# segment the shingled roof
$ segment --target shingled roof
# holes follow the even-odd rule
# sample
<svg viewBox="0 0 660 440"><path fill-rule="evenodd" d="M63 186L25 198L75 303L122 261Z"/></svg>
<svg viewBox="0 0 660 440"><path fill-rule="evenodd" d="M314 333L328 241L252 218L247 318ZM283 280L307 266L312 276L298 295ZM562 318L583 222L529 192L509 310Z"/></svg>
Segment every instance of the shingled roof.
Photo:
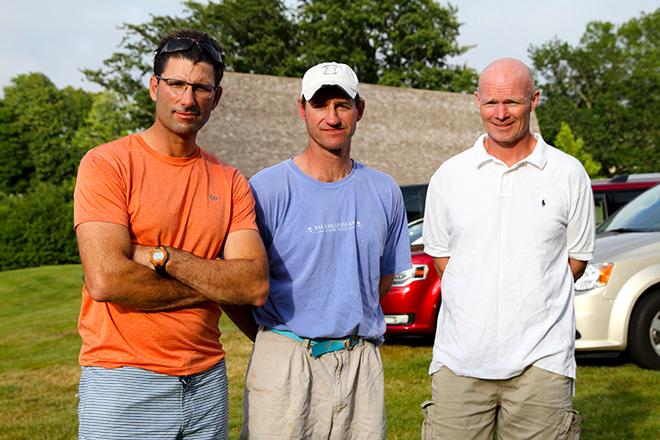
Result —
<svg viewBox="0 0 660 440"><path fill-rule="evenodd" d="M400 184L426 183L444 160L469 147L484 130L472 95L365 84L361 84L361 95L366 101L365 115L359 123L352 145L352 158L392 175ZM236 167L249 177L261 169L293 156L304 149L307 139L304 123L298 116L296 99L300 92L300 79L228 72L222 82L224 92L218 108L214 111L207 125L199 134L199 143L224 161ZM532 114L532 131L539 132L537 120Z"/></svg>

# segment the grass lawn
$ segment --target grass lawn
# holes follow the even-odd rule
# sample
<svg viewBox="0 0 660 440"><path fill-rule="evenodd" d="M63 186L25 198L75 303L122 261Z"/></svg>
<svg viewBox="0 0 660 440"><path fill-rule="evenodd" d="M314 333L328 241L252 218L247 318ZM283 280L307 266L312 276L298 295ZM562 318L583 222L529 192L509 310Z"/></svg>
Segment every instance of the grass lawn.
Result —
<svg viewBox="0 0 660 440"><path fill-rule="evenodd" d="M80 301L81 270L79 265L65 265L0 272L0 408L0 439L75 439L77 430L76 407L77 382L80 374L77 359L80 341L76 331L76 322ZM577 392L575 404L583 417L582 439L657 439L660 431L660 372L644 370L622 360L579 361ZM431 346L423 340L398 340L388 342L382 349L385 371L388 424L388 439L419 439L421 418L420 403L430 397L430 381L426 373L431 356ZM242 417L242 387L251 344L232 324L223 318L221 322L230 384L230 438L237 439Z"/></svg>

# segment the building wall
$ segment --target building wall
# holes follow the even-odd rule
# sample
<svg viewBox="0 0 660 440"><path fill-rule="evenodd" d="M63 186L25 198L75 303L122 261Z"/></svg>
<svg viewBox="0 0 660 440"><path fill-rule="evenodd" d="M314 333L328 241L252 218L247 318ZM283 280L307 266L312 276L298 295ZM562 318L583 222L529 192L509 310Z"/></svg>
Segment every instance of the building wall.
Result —
<svg viewBox="0 0 660 440"><path fill-rule="evenodd" d="M366 101L365 115L359 124L352 146L352 158L392 175L399 184L426 183L437 168L444 160L471 146L484 130L472 95L362 84L361 95ZM220 159L238 168L248 177L265 167L286 159L303 150L307 140L304 123L299 117L296 100L300 92L300 79L228 72L222 82L223 95L218 107L199 136L199 144L215 153ZM537 120L533 114L532 131L539 131Z"/></svg>

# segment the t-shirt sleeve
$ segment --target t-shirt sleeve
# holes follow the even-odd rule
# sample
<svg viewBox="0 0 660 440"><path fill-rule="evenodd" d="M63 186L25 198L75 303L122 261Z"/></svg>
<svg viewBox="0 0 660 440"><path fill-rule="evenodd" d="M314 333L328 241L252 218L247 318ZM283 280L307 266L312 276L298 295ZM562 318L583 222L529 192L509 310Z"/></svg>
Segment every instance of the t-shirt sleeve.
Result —
<svg viewBox="0 0 660 440"><path fill-rule="evenodd" d="M262 184L263 179L259 179L258 176L251 178L249 184L255 198L255 209L257 225L264 245L268 248L272 242L272 234L271 230L272 226L272 215L269 216L270 211L268 203L269 201L269 195L267 191L268 187L263 185Z"/></svg>
<svg viewBox="0 0 660 440"><path fill-rule="evenodd" d="M113 223L128 226L129 221L125 185L119 170L93 149L83 157L79 166L74 194L74 229L83 223L99 221Z"/></svg>
<svg viewBox="0 0 660 440"><path fill-rule="evenodd" d="M588 261L593 258L593 254L595 238L595 220L593 194L588 175L583 171L577 186L579 188L572 202L569 214L567 228L567 247L569 257L576 260L584 261Z"/></svg>
<svg viewBox="0 0 660 440"><path fill-rule="evenodd" d="M394 197L392 209L392 220L388 228L388 236L385 244L383 256L381 258L381 276L398 273L411 267L410 243L408 238L407 217L403 197L400 188L396 186L394 192Z"/></svg>
<svg viewBox="0 0 660 440"><path fill-rule="evenodd" d="M238 230L249 229L257 230L255 215L255 201L251 190L247 181L244 176L235 170L232 180L232 211L229 230L230 233Z"/></svg>
<svg viewBox="0 0 660 440"><path fill-rule="evenodd" d="M446 212L447 212L442 191L442 185L440 176L436 173L431 180L427 191L423 229L423 234L424 252L433 257L437 258L450 256L449 243L449 237Z"/></svg>

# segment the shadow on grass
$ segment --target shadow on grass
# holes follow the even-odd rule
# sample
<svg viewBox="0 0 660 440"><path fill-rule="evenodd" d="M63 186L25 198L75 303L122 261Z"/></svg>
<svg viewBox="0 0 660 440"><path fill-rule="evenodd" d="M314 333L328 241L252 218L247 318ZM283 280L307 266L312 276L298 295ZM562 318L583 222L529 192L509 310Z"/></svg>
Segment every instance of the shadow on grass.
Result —
<svg viewBox="0 0 660 440"><path fill-rule="evenodd" d="M601 366L621 366L631 362L630 358L625 353L615 352L576 352L576 362L578 366L592 366L596 367Z"/></svg>
<svg viewBox="0 0 660 440"><path fill-rule="evenodd" d="M424 347L432 347L434 340L434 335L412 336L390 335L385 335L385 344L392 346Z"/></svg>

